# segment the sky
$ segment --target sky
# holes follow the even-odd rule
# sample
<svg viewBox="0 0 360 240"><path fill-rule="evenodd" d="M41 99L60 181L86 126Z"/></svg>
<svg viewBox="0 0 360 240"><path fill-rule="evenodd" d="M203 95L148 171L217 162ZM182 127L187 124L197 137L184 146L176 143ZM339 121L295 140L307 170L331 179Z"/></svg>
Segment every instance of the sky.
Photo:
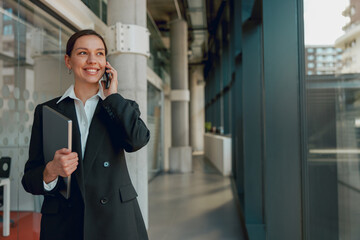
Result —
<svg viewBox="0 0 360 240"><path fill-rule="evenodd" d="M342 16L342 12L349 4L349 0L304 0L304 19L305 45L333 45L336 39L344 33L342 28L348 21L349 23L349 18Z"/></svg>

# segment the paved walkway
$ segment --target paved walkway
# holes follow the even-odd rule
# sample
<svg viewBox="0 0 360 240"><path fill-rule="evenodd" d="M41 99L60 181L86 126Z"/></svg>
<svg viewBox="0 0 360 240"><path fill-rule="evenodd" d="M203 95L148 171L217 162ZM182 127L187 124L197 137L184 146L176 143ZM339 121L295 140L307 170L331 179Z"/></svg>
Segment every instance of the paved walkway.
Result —
<svg viewBox="0 0 360 240"><path fill-rule="evenodd" d="M244 239L238 212L231 188L231 183L229 178L221 176L202 156L193 156L193 166L194 172L186 174L164 174L157 177L149 183L149 236L150 240L187 240L191 239L204 240L240 240Z"/></svg>

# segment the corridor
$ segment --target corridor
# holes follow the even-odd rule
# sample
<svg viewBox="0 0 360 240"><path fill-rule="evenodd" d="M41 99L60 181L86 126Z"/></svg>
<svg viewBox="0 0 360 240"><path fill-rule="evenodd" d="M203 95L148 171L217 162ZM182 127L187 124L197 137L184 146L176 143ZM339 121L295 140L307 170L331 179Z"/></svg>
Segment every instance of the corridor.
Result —
<svg viewBox="0 0 360 240"><path fill-rule="evenodd" d="M152 240L181 240L185 239L210 240L240 240L244 239L238 210L233 195L231 188L231 183L229 178L221 176L213 166L201 155L197 156L193 156L193 173L185 174L164 174L157 177L149 183L149 238Z"/></svg>

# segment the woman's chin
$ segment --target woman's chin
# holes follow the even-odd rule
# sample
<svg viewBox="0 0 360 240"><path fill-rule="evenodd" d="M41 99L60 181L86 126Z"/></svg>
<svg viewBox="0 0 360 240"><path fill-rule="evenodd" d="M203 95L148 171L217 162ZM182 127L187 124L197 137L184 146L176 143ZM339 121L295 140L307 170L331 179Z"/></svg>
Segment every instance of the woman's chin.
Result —
<svg viewBox="0 0 360 240"><path fill-rule="evenodd" d="M81 84L87 84L91 85L94 84L98 84L101 78L101 77L96 76L93 76L89 77L85 78L87 79L82 78L80 81L80 78L78 82L81 82Z"/></svg>

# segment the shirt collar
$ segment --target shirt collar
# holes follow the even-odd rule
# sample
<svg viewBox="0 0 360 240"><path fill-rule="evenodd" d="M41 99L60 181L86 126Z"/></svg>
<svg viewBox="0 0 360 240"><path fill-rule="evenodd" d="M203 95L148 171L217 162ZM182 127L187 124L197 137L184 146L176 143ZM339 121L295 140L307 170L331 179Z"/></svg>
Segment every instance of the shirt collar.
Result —
<svg viewBox="0 0 360 240"><path fill-rule="evenodd" d="M74 85L72 84L65 92L62 96L57 102L56 104L57 104L66 98L69 97L73 99L80 100L80 99L76 97L74 89ZM105 96L103 92L103 88L99 81L99 90L96 95L95 95L92 97L97 96L101 98L103 101L105 98Z"/></svg>

